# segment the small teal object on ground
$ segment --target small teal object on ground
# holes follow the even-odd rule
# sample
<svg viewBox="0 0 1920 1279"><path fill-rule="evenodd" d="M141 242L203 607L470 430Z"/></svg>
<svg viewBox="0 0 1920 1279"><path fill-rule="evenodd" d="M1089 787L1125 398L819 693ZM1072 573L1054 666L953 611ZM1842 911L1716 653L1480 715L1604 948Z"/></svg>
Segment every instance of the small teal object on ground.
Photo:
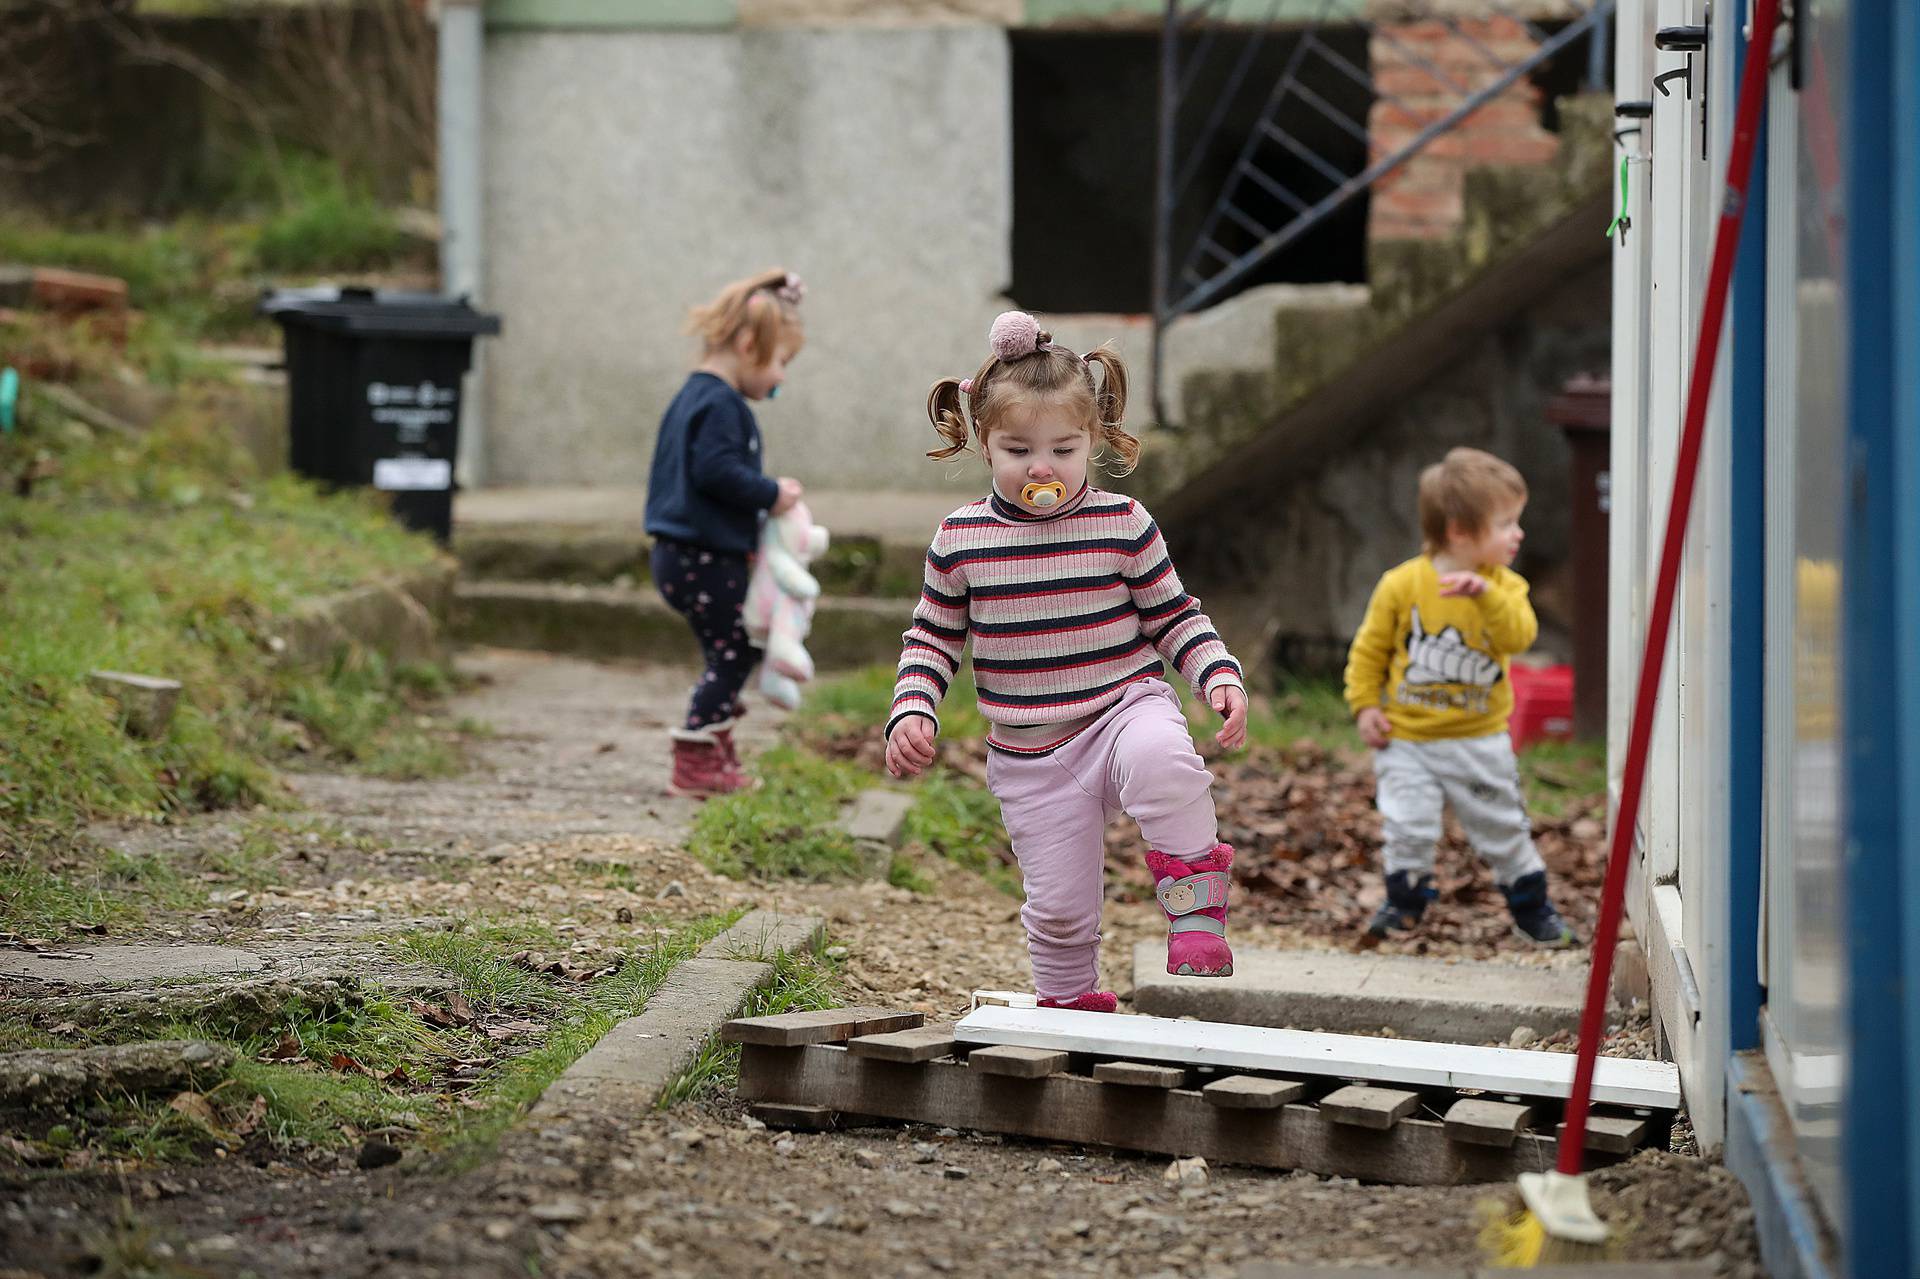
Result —
<svg viewBox="0 0 1920 1279"><path fill-rule="evenodd" d="M19 393L20 379L18 372L12 366L0 370L0 433L12 433L15 427L16 407Z"/></svg>

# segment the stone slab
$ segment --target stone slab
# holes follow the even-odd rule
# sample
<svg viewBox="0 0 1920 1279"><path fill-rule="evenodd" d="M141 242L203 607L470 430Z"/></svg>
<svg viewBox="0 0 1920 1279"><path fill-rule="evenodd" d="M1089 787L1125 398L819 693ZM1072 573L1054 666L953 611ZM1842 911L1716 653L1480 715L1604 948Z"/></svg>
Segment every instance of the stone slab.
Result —
<svg viewBox="0 0 1920 1279"><path fill-rule="evenodd" d="M191 1040L136 1043L71 1050L37 1050L0 1054L0 1104L53 1107L93 1094L121 1095L178 1090L223 1077L234 1061L234 1050L226 1045Z"/></svg>
<svg viewBox="0 0 1920 1279"><path fill-rule="evenodd" d="M824 935L824 920L813 916L788 916L765 910L753 910L701 948L697 956L704 959L769 959L777 955L811 950Z"/></svg>
<svg viewBox="0 0 1920 1279"><path fill-rule="evenodd" d="M20 978L77 987L104 987L122 985L147 985L184 979L257 973L263 970L266 962L257 954L233 948L201 945L179 946L110 945L106 946L69 946L48 954L0 950L0 977ZM59 959L54 955L79 957Z"/></svg>
<svg viewBox="0 0 1920 1279"><path fill-rule="evenodd" d="M1165 974L1165 942L1147 940L1136 945L1134 968L1136 1010L1148 1014L1251 1025L1362 1033L1389 1027L1404 1038L1471 1044L1508 1040L1517 1027L1529 1026L1539 1035L1577 1028L1584 989L1584 969L1471 962L1450 963L1411 956L1236 948L1234 977L1227 981Z"/></svg>
<svg viewBox="0 0 1920 1279"><path fill-rule="evenodd" d="M897 848L901 842L905 819L917 800L911 794L872 787L861 792L853 803L842 827L854 841L876 843L891 849Z"/></svg>

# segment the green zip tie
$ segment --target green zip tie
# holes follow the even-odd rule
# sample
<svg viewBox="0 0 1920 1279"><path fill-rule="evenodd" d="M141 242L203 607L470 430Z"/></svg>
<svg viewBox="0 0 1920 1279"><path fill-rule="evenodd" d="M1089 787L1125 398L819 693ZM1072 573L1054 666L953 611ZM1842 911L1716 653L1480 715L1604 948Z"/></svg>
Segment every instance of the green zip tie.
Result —
<svg viewBox="0 0 1920 1279"><path fill-rule="evenodd" d="M1610 240L1618 227L1628 221L1629 157L1623 156L1620 163L1620 174L1619 181L1621 202L1619 211L1606 229L1605 234Z"/></svg>
<svg viewBox="0 0 1920 1279"><path fill-rule="evenodd" d="M15 430L16 414L16 406L19 394L20 378L18 373L12 366L0 370L0 433L10 434Z"/></svg>

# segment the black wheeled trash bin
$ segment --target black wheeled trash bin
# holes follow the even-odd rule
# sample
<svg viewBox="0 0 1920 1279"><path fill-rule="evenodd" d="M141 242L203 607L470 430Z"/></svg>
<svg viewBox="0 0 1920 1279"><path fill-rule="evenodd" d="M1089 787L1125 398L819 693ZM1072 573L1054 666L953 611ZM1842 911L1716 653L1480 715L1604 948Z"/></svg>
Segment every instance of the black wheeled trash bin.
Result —
<svg viewBox="0 0 1920 1279"><path fill-rule="evenodd" d="M258 307L283 328L289 385L291 465L296 472L334 486L371 486L390 494L393 513L408 527L433 533L443 544L450 539L454 464L457 456L462 380L471 365L473 338L501 333L500 317L476 311L466 299L427 293L331 287L268 291Z"/></svg>

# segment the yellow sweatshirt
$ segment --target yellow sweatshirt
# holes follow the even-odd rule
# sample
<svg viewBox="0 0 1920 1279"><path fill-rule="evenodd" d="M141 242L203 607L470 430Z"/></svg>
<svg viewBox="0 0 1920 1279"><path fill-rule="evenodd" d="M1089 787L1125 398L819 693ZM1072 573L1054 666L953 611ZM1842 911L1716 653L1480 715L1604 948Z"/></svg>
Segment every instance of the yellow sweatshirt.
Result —
<svg viewBox="0 0 1920 1279"><path fill-rule="evenodd" d="M1352 642L1345 674L1345 698L1354 714L1369 706L1383 707L1397 739L1420 741L1479 737L1506 731L1513 703L1508 658L1531 647L1539 630L1525 579L1505 567L1485 566L1478 570L1489 586L1480 596L1441 596L1437 569L1430 558L1422 554L1386 572L1374 590L1364 619Z"/></svg>

